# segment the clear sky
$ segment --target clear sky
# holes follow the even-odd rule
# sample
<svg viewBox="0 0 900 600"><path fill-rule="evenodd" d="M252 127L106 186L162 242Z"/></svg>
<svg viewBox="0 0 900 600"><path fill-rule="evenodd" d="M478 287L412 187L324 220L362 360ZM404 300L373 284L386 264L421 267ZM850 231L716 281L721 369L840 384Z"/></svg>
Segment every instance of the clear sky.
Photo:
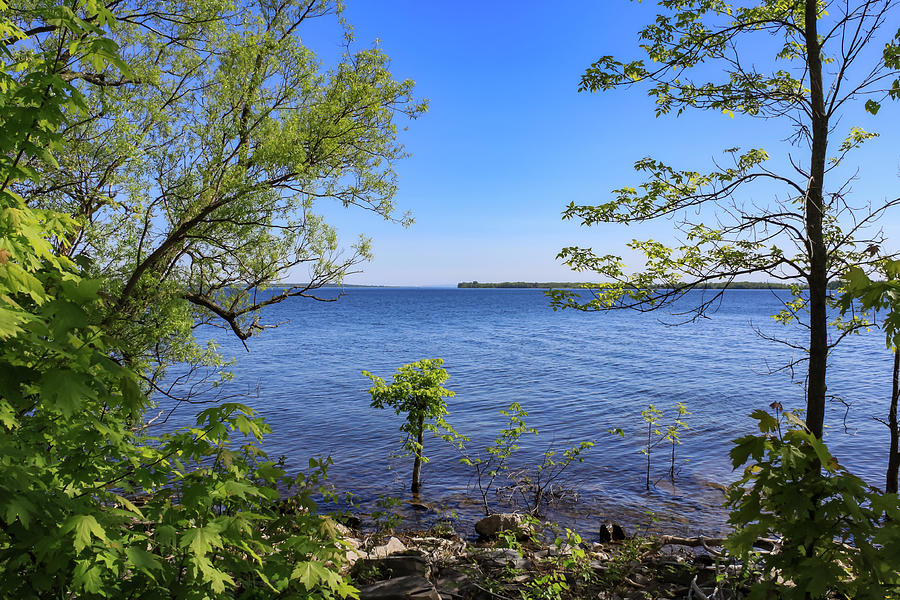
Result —
<svg viewBox="0 0 900 600"><path fill-rule="evenodd" d="M765 147L777 162L785 159L786 146L779 142L790 133L785 122L744 119L703 112L655 118L652 101L641 88L594 94L576 92L583 69L604 54L630 59L640 58L637 32L655 16L655 3L614 0L555 3L532 1L349 0L345 15L353 26L358 46L370 46L376 39L391 58L394 77L415 79L418 96L429 99L430 110L399 135L412 156L398 164L400 212L410 210L416 221L408 230L363 211L331 205L317 206L346 241L363 234L372 238L376 257L346 283L394 285L454 285L460 281L582 281L596 278L571 272L555 258L564 245L592 246L596 252L626 254L625 244L634 237L667 240L672 226L666 221L637 228L612 225L587 229L559 218L567 202L598 204L610 198L610 190L642 182L632 169L634 161L651 155L680 168L706 170L725 147ZM859 202L900 196L900 107L886 105L876 118L857 111L838 124L842 134L853 124L883 134L850 160L860 173L853 187ZM336 51L340 39L324 29L308 33L307 42L325 58ZM900 238L900 215L894 214L881 223L889 237Z"/></svg>

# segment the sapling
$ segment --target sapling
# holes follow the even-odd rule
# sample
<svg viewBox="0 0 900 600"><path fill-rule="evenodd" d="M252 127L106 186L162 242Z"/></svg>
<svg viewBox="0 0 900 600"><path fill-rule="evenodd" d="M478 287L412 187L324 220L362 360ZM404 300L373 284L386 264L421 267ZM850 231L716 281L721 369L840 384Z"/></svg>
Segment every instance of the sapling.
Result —
<svg viewBox="0 0 900 600"><path fill-rule="evenodd" d="M450 442L460 437L445 420L444 416L449 414L444 398L453 397L455 393L441 386L450 377L446 370L442 368L443 360L439 359L425 359L399 367L390 386L381 378L364 370L363 374L372 380L373 386L368 390L372 398L371 407L381 409L387 407L393 408L397 414L406 414L406 421L400 428L407 436L403 444L406 454L414 457L411 488L412 493L417 495L421 489L420 474L422 463L429 461L423 453L424 435L426 430Z"/></svg>
<svg viewBox="0 0 900 600"><path fill-rule="evenodd" d="M646 489L650 488L650 479L651 457L652 448L656 445L653 441L653 435L659 436L663 434L656 426L663 413L652 404L646 409L641 412L641 416L647 425L647 439L645 447L640 450L641 453L646 455L646 474L645 481Z"/></svg>
<svg viewBox="0 0 900 600"><path fill-rule="evenodd" d="M519 447L518 442L524 434L538 434L537 429L527 426L523 418L529 414L516 402L512 402L506 410L499 411L501 415L508 417L507 423L490 446L485 448L485 454L471 455L462 443L457 443L457 448L461 454L460 463L473 468L475 483L481 497L482 507L485 515L489 515L489 507L488 498L498 475L508 470L508 461L512 455Z"/></svg>
<svg viewBox="0 0 900 600"><path fill-rule="evenodd" d="M671 443L671 454L669 476L674 483L675 477L675 468L676 446L681 444L679 433L679 429L686 430L690 428L684 420L690 414L683 402L677 402L678 415L666 429L663 438Z"/></svg>

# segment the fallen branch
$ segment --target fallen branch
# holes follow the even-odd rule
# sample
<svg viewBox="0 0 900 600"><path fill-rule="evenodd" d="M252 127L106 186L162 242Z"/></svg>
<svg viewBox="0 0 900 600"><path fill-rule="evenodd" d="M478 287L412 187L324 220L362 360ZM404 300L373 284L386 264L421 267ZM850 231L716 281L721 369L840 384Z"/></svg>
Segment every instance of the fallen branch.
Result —
<svg viewBox="0 0 900 600"><path fill-rule="evenodd" d="M712 554L723 554L719 551L715 550L710 547L723 547L728 538L714 538L702 536L692 537L684 537L668 535L662 535L653 539L653 544L657 550L662 547L668 545L676 545L692 547L702 547ZM754 547L768 551L772 551L780 544L780 540L765 538L760 538L754 543Z"/></svg>

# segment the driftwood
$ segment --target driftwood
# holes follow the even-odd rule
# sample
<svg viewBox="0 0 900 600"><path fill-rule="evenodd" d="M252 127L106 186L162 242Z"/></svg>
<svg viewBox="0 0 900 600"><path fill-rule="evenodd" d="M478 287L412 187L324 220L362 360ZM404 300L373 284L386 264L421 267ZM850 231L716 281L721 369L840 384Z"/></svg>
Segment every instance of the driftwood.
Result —
<svg viewBox="0 0 900 600"><path fill-rule="evenodd" d="M653 538L653 546L657 549L667 545L675 545L691 547L701 547L713 554L720 554L722 553L712 548L714 547L723 547L727 538L720 538L700 536L694 537L684 537L668 535L661 535ZM754 547L764 551L772 551L780 544L780 540L767 538L760 538L754 543Z"/></svg>

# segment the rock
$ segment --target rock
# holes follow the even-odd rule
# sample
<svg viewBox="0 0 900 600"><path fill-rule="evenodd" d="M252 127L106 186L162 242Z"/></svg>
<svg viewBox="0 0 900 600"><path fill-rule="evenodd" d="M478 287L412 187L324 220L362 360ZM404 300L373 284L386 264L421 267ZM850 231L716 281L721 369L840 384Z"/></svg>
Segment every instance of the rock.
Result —
<svg viewBox="0 0 900 600"><path fill-rule="evenodd" d="M594 570L603 572L607 571L609 567L608 562L600 560L592 560L590 563L590 567Z"/></svg>
<svg viewBox="0 0 900 600"><path fill-rule="evenodd" d="M418 537L410 539L410 544L422 551L432 560L445 560L453 558L465 550L467 542L457 537L451 539L432 537Z"/></svg>
<svg viewBox="0 0 900 600"><path fill-rule="evenodd" d="M390 537L386 544L375 547L369 554L369 558L381 558L406 551L406 547L400 540L395 537Z"/></svg>
<svg viewBox="0 0 900 600"><path fill-rule="evenodd" d="M608 525L604 523L601 526L599 532L599 543L606 543L612 541L612 535L611 530Z"/></svg>
<svg viewBox="0 0 900 600"><path fill-rule="evenodd" d="M330 524L339 535L343 538L348 538L352 536L352 531L346 526L336 521L331 521Z"/></svg>
<svg viewBox="0 0 900 600"><path fill-rule="evenodd" d="M427 578L431 575L431 569L424 557L415 555L394 555L381 558L364 558L355 563L350 574L357 578L360 574L374 574L381 579L397 578L415 575Z"/></svg>
<svg viewBox="0 0 900 600"><path fill-rule="evenodd" d="M455 569L447 569L434 582L436 588L443 599L449 598L453 599L460 598L472 598L475 588L469 574L465 572Z"/></svg>
<svg viewBox="0 0 900 600"><path fill-rule="evenodd" d="M572 554L573 548L568 542L563 542L558 546L555 544L548 548L548 554L551 556L569 556Z"/></svg>
<svg viewBox="0 0 900 600"><path fill-rule="evenodd" d="M336 521L349 528L357 531L362 528L362 520L358 516L354 515L342 514L344 515L332 515L332 518Z"/></svg>
<svg viewBox="0 0 900 600"><path fill-rule="evenodd" d="M498 567L510 566L517 569L525 568L530 562L524 558L515 550L507 548L476 548L469 551L469 556L480 562L492 567Z"/></svg>
<svg viewBox="0 0 900 600"><path fill-rule="evenodd" d="M490 515L478 521L475 525L475 529L478 534L485 538L490 538L495 536L501 531L516 531L523 534L531 528L525 525L525 516L517 513L503 513Z"/></svg>
<svg viewBox="0 0 900 600"><path fill-rule="evenodd" d="M608 524L610 523L603 523L600 528L599 533L599 542L602 543L621 541L628 539L622 527L616 523Z"/></svg>
<svg viewBox="0 0 900 600"><path fill-rule="evenodd" d="M441 597L428 579L417 575L398 577L382 581L360 588L359 600L441 600Z"/></svg>

